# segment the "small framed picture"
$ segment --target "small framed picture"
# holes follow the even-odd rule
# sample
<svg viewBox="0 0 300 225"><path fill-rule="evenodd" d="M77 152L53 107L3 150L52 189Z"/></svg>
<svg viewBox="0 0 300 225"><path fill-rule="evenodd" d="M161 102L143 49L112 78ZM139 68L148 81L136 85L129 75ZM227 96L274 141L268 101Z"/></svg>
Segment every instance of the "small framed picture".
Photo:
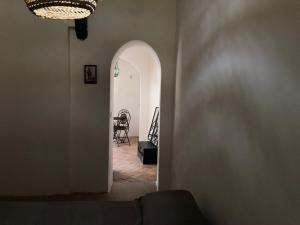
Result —
<svg viewBox="0 0 300 225"><path fill-rule="evenodd" d="M97 84L97 66L95 65L85 65L84 68L84 83L87 84Z"/></svg>

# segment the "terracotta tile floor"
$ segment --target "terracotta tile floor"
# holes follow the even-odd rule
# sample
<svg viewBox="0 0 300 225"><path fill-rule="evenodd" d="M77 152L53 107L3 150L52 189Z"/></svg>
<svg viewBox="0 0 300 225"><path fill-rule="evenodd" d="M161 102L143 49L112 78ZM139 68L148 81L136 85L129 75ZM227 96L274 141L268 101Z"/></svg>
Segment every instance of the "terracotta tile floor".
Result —
<svg viewBox="0 0 300 225"><path fill-rule="evenodd" d="M119 147L114 143L113 154L114 180L114 182L122 183L131 182L138 182L155 183L157 176L157 165L143 165L137 155L138 142L138 138L131 138L131 145L123 144Z"/></svg>

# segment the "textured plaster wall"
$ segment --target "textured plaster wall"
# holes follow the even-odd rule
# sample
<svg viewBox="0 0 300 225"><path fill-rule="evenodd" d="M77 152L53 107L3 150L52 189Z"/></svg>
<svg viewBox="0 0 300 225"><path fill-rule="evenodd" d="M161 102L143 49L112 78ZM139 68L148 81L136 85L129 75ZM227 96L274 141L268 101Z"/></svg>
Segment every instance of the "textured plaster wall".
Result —
<svg viewBox="0 0 300 225"><path fill-rule="evenodd" d="M188 189L194 193L201 208L214 224L265 225L295 225L300 224L300 179L299 175L300 147L300 47L299 43L300 7L298 0L231 0L178 0L178 54L176 94L175 136L174 141L172 187Z"/></svg>
<svg viewBox="0 0 300 225"><path fill-rule="evenodd" d="M165 161L161 169L161 188L167 188L169 184L170 164L170 154L172 142L172 133L174 97L175 69L175 56L176 2L169 0L164 1L128 0L111 0L102 2L93 16L89 18L89 38L84 42L77 40L73 29L68 30L68 26L73 26L73 22L42 20L31 14L26 7L24 1L0 0L1 27L0 38L0 106L0 195L41 195L64 194L72 192L104 192L108 190L109 138L110 67L113 56L121 46L131 40L142 40L150 44L157 52L161 60L163 73L162 114L162 138L160 158ZM86 63L98 65L99 81L98 85L83 85L83 67Z"/></svg>

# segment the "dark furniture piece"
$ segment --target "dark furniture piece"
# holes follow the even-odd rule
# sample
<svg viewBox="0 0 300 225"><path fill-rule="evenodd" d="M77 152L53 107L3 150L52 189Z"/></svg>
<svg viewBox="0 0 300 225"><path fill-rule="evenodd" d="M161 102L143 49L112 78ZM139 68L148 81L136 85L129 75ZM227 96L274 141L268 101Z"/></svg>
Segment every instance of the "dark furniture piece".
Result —
<svg viewBox="0 0 300 225"><path fill-rule="evenodd" d="M139 200L140 204L140 209L142 209L142 222L138 225L209 225L199 209L196 202L193 197L192 194L186 191L166 191L164 192L160 192L149 194L143 197Z"/></svg>
<svg viewBox="0 0 300 225"><path fill-rule="evenodd" d="M148 136L148 141L139 142L138 145L138 156L141 160L143 164L151 164L155 165L157 164L158 150L158 146L159 140L158 136L159 124L159 108L157 107L156 106L155 110L151 124Z"/></svg>
<svg viewBox="0 0 300 225"><path fill-rule="evenodd" d="M139 142L138 145L138 156L144 165L145 164L157 164L157 155L158 150L156 146L149 141L145 141L147 142Z"/></svg>
<svg viewBox="0 0 300 225"><path fill-rule="evenodd" d="M168 191L149 194L135 201L121 202L89 201L64 201L57 202L53 201L43 202L20 202L7 201L0 202L0 224L21 225L100 225L208 225L198 207L193 197L189 192L183 191Z"/></svg>
<svg viewBox="0 0 300 225"><path fill-rule="evenodd" d="M131 116L128 110L124 109L120 110L117 117L114 117L114 131L113 138L119 147L120 145L121 144L129 144L130 146L130 140L128 135L129 133L130 126Z"/></svg>

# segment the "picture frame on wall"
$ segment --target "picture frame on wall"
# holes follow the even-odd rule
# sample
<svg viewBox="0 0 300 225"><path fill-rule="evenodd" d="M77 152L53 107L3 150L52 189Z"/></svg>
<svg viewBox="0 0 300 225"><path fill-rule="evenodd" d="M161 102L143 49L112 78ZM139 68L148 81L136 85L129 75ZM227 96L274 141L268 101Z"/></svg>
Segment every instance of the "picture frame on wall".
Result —
<svg viewBox="0 0 300 225"><path fill-rule="evenodd" d="M97 73L97 65L85 65L84 68L84 83L87 84L97 84L98 80Z"/></svg>

